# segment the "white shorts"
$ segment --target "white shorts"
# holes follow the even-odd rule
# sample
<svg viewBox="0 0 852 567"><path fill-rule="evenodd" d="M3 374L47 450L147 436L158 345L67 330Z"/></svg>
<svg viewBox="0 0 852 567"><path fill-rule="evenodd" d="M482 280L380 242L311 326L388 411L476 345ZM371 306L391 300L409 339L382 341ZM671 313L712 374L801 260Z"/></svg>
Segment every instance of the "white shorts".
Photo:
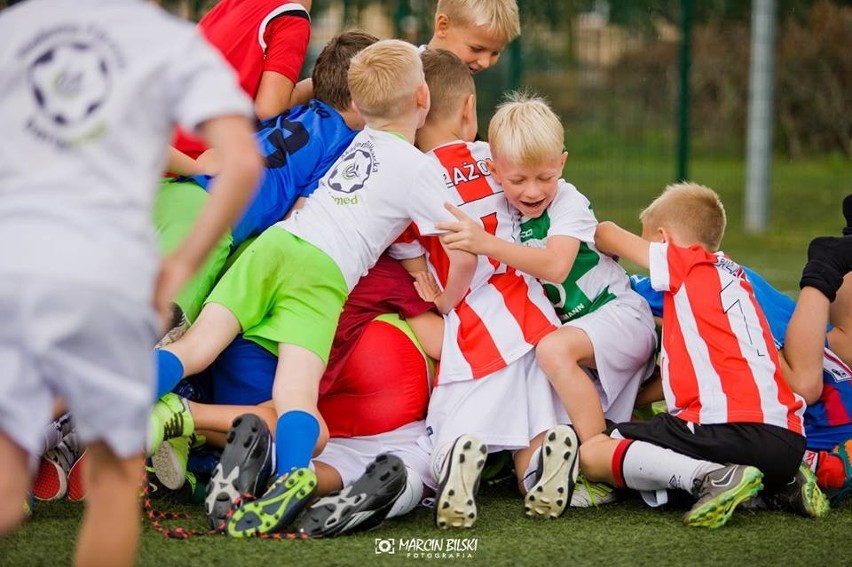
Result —
<svg viewBox="0 0 852 567"><path fill-rule="evenodd" d="M414 470L424 479L429 478L429 454L417 444L417 440L426 433L425 423L423 420L407 424L395 430L371 436L344 438L330 438L321 454L313 459L334 468L340 476L344 487L348 486L364 474L367 466L381 453L391 453L401 458L407 467Z"/></svg>
<svg viewBox="0 0 852 567"><path fill-rule="evenodd" d="M596 369L586 369L598 391L605 417L617 423L630 421L639 387L652 374L655 364L654 355L657 343L657 338L653 317L646 301L636 294L620 296L597 310L564 324L584 331L591 341L595 355Z"/></svg>
<svg viewBox="0 0 852 567"><path fill-rule="evenodd" d="M74 417L78 438L82 444L103 440L119 457L127 457L140 452L144 447L150 412L155 392L155 372L152 348L157 338L155 313L149 304L142 305L102 290L66 283L48 282L8 276L0 279L0 396L0 429L31 455L35 455L41 450L44 426L51 421L54 401L58 396L65 400Z"/></svg>
<svg viewBox="0 0 852 567"><path fill-rule="evenodd" d="M446 455L456 438L464 434L474 434L487 445L489 453L505 450L515 450L528 447L530 439L560 423L568 423L567 413L545 375L536 362L534 349L504 368L481 379L437 385L433 390L426 418L427 434L419 440L420 445L432 455L431 463L435 482Z"/></svg>

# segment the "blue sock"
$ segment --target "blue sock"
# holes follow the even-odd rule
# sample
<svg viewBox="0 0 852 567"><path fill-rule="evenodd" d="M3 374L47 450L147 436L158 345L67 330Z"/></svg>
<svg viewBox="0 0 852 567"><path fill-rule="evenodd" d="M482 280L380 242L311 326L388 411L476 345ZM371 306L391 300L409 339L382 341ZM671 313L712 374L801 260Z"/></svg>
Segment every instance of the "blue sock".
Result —
<svg viewBox="0 0 852 567"><path fill-rule="evenodd" d="M157 349L157 374L158 380L156 400L168 393L176 386L183 377L184 371L183 365L177 356L168 350Z"/></svg>
<svg viewBox="0 0 852 567"><path fill-rule="evenodd" d="M293 468L300 468L309 466L319 434L319 422L312 414L299 410L291 410L280 416L277 420L275 441L276 453L276 475L280 476L289 472Z"/></svg>

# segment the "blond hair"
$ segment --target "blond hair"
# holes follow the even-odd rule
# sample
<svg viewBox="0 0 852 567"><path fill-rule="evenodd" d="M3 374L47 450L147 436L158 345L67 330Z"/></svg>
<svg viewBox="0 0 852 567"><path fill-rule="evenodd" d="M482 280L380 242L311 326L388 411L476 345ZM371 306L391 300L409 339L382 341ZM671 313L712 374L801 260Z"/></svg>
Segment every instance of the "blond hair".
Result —
<svg viewBox="0 0 852 567"><path fill-rule="evenodd" d="M669 228L676 231L680 237L696 243L712 253L718 250L726 227L726 215L724 207L717 193L708 187L692 182L682 182L667 186L661 195L656 198L640 215L641 222L652 229Z"/></svg>
<svg viewBox="0 0 852 567"><path fill-rule="evenodd" d="M501 37L506 44L520 35L520 23L518 9L516 0L438 0L436 11L436 17L441 13L445 14L450 22L467 26L484 27L491 33Z"/></svg>
<svg viewBox="0 0 852 567"><path fill-rule="evenodd" d="M365 118L394 119L416 109L416 90L425 82L422 65L417 49L409 43L393 39L379 41L367 47L352 58L348 74L348 81L351 98Z"/></svg>
<svg viewBox="0 0 852 567"><path fill-rule="evenodd" d="M543 98L520 92L514 92L508 94L506 102L499 105L489 124L488 139L493 155L517 163L532 165L538 164L560 155L564 150L564 129L559 119Z"/></svg>
<svg viewBox="0 0 852 567"><path fill-rule="evenodd" d="M430 91L431 99L431 106L427 119L429 121L439 121L451 117L459 111L469 95L475 94L475 86L473 78L467 65L456 55L450 51L442 49L428 49L421 54L425 79Z"/></svg>

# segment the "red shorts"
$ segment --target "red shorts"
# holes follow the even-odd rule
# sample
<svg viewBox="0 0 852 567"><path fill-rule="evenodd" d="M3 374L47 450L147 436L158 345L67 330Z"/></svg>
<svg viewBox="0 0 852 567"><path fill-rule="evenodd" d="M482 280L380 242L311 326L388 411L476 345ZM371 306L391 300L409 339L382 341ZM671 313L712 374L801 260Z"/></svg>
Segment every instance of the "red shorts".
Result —
<svg viewBox="0 0 852 567"><path fill-rule="evenodd" d="M409 423L424 419L429 400L431 367L427 357L409 335L410 331L406 323L395 316L383 316L368 324L365 331L330 389L319 398L318 406L332 437L368 436L390 431Z"/></svg>

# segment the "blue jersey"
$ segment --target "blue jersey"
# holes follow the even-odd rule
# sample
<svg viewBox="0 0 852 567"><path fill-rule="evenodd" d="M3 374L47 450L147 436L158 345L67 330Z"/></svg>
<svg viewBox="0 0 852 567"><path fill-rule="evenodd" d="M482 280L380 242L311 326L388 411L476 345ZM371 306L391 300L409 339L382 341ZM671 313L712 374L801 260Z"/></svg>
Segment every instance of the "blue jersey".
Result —
<svg viewBox="0 0 852 567"><path fill-rule="evenodd" d="M852 437L852 371L827 348L824 355L823 384L823 391L818 401L808 406L804 416L808 450L832 449L837 444ZM774 288L763 278L751 269L743 267L752 285L755 297L764 312L777 348L783 348L787 327L795 307L794 300ZM649 277L634 274L630 279L633 288L648 301L653 314L658 317L662 315L663 293L653 290Z"/></svg>
<svg viewBox="0 0 852 567"><path fill-rule="evenodd" d="M233 229L233 248L284 218L299 197L308 197L316 188L319 180L349 145L357 132L348 127L341 116L335 109L316 99L312 99L308 104L295 107L285 113L261 123L256 136L265 161L264 175L253 200ZM211 178L207 176L197 176L192 179L207 190Z"/></svg>

